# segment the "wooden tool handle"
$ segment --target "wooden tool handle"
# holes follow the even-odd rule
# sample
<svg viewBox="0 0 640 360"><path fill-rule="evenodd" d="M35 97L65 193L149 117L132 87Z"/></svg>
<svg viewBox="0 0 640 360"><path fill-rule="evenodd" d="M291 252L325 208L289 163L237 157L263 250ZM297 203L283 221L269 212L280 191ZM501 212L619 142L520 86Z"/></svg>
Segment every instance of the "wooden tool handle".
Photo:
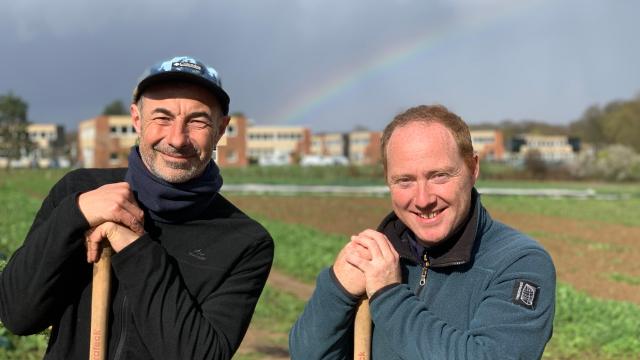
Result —
<svg viewBox="0 0 640 360"><path fill-rule="evenodd" d="M107 351L108 320L111 279L111 256L112 250L110 246L105 246L102 250L101 256L98 262L94 264L93 271L92 292L91 315L90 346L89 360L105 360Z"/></svg>
<svg viewBox="0 0 640 360"><path fill-rule="evenodd" d="M369 302L367 298L363 298L358 304L355 317L354 330L354 360L371 360L371 337L372 325L369 307Z"/></svg>

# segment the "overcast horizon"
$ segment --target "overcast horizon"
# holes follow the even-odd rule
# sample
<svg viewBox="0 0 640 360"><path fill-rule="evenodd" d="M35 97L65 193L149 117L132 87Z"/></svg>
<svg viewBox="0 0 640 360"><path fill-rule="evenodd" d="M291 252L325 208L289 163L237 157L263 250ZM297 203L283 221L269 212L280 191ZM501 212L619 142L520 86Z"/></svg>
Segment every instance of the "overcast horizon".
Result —
<svg viewBox="0 0 640 360"><path fill-rule="evenodd" d="M139 75L153 63L178 55L192 55L217 69L231 98L231 112L241 112L258 124L309 126L314 132L347 131L359 126L380 130L397 113L413 105L440 103L462 116L469 123L533 120L565 125L579 118L589 105L604 105L613 100L628 100L640 95L640 42L636 39L640 26L636 19L640 6L640 1L570 0L559 2L548 0L509 1L505 0L392 0L374 4L363 0L314 2L305 0L226 2L218 3L188 0L178 5L165 0L131 2L124 0L90 3L80 0L64 0L54 3L38 0L5 3L0 14L0 47L4 53L0 74L0 95L11 91L29 104L29 121L41 123L58 123L73 131L79 121L99 115L107 104L118 99L127 104Z"/></svg>

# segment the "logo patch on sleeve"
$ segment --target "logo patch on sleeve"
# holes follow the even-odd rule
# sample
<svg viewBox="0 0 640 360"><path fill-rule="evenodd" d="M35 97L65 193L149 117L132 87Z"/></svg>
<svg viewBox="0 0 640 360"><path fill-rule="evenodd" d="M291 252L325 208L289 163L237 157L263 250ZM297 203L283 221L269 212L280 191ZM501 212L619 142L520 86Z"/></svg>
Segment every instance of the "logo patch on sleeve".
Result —
<svg viewBox="0 0 640 360"><path fill-rule="evenodd" d="M512 295L512 302L528 309L534 310L537 302L540 289L539 286L529 281L523 280L516 280L513 290Z"/></svg>

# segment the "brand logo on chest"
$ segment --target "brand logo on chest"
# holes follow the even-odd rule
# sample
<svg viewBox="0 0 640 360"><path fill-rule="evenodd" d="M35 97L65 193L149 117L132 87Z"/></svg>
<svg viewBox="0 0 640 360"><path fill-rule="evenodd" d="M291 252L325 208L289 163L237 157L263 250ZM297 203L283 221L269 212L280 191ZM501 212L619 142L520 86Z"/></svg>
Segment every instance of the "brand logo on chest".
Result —
<svg viewBox="0 0 640 360"><path fill-rule="evenodd" d="M206 255L202 249L195 249L188 252L188 255L202 261L206 260Z"/></svg>

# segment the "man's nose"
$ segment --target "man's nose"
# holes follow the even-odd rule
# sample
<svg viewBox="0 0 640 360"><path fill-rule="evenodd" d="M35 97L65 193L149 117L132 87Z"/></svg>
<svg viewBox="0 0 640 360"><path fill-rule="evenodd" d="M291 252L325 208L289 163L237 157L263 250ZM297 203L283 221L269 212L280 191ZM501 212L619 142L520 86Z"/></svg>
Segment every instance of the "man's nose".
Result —
<svg viewBox="0 0 640 360"><path fill-rule="evenodd" d="M436 202L436 198L435 194L432 190L428 181L419 181L416 188L416 193L414 198L414 202L415 206L421 209L425 209Z"/></svg>
<svg viewBox="0 0 640 360"><path fill-rule="evenodd" d="M167 143L175 148L180 148L184 146L189 143L189 131L187 127L183 121L175 120L177 121L173 121L169 129L169 133L167 137Z"/></svg>

